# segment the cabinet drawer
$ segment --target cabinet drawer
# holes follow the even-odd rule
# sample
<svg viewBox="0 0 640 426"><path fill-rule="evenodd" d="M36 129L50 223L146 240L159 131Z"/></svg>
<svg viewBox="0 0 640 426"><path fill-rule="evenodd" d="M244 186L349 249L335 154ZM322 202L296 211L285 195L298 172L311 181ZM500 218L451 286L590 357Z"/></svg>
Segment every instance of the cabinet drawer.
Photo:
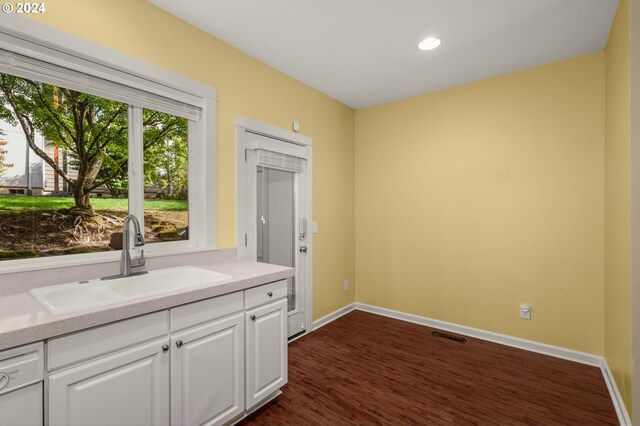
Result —
<svg viewBox="0 0 640 426"><path fill-rule="evenodd" d="M245 290L245 309L249 309L287 296L287 280L282 280L276 282L264 285L247 290Z"/></svg>
<svg viewBox="0 0 640 426"><path fill-rule="evenodd" d="M168 332L168 315L166 310L102 326L49 340L48 345L47 358L49 371L115 351L153 339L166 336Z"/></svg>
<svg viewBox="0 0 640 426"><path fill-rule="evenodd" d="M240 290L239 292L208 299L171 309L170 316L171 331L173 332L229 315L243 310L243 295Z"/></svg>
<svg viewBox="0 0 640 426"><path fill-rule="evenodd" d="M41 341L36 343L11 349L0 352L0 395L5 394L23 386L43 380L44 376L44 345ZM0 425L4 424L0 422Z"/></svg>

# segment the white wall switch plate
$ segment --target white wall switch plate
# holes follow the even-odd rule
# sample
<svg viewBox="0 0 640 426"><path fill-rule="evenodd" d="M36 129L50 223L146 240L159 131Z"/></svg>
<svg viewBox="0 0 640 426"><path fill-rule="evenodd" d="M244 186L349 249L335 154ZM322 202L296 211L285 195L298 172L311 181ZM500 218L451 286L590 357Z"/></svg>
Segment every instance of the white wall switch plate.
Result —
<svg viewBox="0 0 640 426"><path fill-rule="evenodd" d="M349 280L345 280L343 284L343 289L345 292L349 291Z"/></svg>
<svg viewBox="0 0 640 426"><path fill-rule="evenodd" d="M314 233L314 234L318 232L318 226L317 222L313 221L315 222L312 222L312 233Z"/></svg>
<svg viewBox="0 0 640 426"><path fill-rule="evenodd" d="M520 318L522 319L531 320L531 307L528 305L523 304L521 305L520 306Z"/></svg>

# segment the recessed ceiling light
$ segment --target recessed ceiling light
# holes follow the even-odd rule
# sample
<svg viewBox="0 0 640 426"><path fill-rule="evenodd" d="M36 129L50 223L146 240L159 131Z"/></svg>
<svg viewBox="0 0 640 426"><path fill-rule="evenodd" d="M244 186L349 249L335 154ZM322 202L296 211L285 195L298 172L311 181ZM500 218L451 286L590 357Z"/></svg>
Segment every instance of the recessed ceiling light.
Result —
<svg viewBox="0 0 640 426"><path fill-rule="evenodd" d="M435 37L428 37L421 41L418 45L419 49L424 50L431 50L436 48L441 45L441 41L439 38Z"/></svg>

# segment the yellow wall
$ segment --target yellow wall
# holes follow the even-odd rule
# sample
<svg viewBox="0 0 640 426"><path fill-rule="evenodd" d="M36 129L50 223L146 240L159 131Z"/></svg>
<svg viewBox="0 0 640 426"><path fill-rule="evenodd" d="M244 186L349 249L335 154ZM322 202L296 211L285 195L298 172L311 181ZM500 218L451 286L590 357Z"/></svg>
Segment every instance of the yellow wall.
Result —
<svg viewBox="0 0 640 426"><path fill-rule="evenodd" d="M416 97L356 111L356 255L357 301L365 303L596 354L603 354L603 307L604 88L605 54L601 52ZM530 303L534 317L531 321L519 320L519 304Z"/></svg>
<svg viewBox="0 0 640 426"><path fill-rule="evenodd" d="M631 411L631 281L630 270L631 266L630 215L631 204L630 197L630 67L629 34L629 0L621 0L606 50L606 115L605 126L606 130L605 149L605 280L604 284L605 326L605 355L628 410Z"/></svg>
<svg viewBox="0 0 640 426"><path fill-rule="evenodd" d="M314 145L314 220L318 221L320 231L314 237L314 317L317 318L354 301L354 152L354 110L320 93L142 0L47 0L45 14L35 18L45 23L81 37L211 85L217 89L218 98L217 125L217 182L218 248L236 247L235 123L236 115L243 115L287 130L295 119L301 122L301 133L312 137ZM342 289L343 279L351 280L352 290L346 294Z"/></svg>

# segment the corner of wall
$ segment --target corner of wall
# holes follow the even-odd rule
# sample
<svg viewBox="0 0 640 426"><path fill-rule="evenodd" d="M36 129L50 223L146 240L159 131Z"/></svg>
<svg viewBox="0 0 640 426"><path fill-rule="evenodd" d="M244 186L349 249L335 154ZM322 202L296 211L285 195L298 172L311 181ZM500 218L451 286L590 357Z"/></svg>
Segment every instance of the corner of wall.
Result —
<svg viewBox="0 0 640 426"><path fill-rule="evenodd" d="M604 308L605 355L625 404L627 411L631 412L632 379L631 334L631 290L633 241L631 237L634 225L633 220L632 189L635 185L632 180L632 164L630 79L630 0L621 0L614 21L606 50L605 109L605 242Z"/></svg>
<svg viewBox="0 0 640 426"><path fill-rule="evenodd" d="M640 285L640 120L631 120L631 236L632 240L631 255L632 263L631 268L632 344L632 355L631 403L630 412L634 413L633 424L640 424L640 325ZM631 106L630 117L640 117L640 0L630 0L630 66Z"/></svg>

